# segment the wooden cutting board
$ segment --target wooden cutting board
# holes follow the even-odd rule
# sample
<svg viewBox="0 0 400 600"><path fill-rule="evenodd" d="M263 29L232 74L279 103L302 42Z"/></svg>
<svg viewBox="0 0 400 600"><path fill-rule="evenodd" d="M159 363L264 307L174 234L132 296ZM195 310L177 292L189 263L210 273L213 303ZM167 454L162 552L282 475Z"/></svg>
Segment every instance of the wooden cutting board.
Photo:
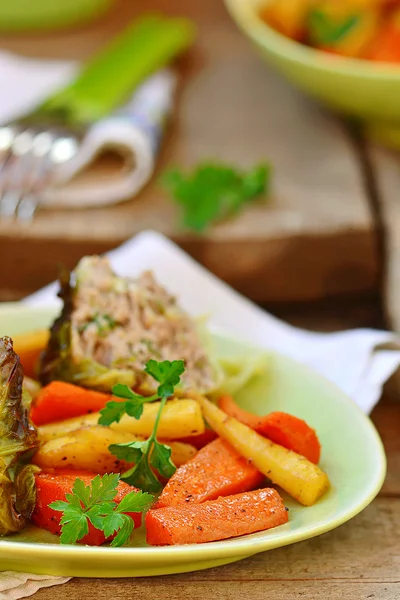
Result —
<svg viewBox="0 0 400 600"><path fill-rule="evenodd" d="M175 112L154 179L138 197L116 207L77 211L41 211L29 227L0 223L0 256L0 275L2 299L19 297L54 279L58 262L72 267L83 254L101 252L114 247L141 230L155 229L169 236L220 277L251 298L260 302L306 301L339 295L343 296L374 291L378 285L379 267L374 227L362 180L359 157L344 126L296 91L265 65L231 21L221 2L210 0L189 3L182 0L120 1L107 17L87 28L53 35L2 37L0 47L35 56L84 58L122 27L132 15L156 8L170 14L188 15L197 21L199 32L196 45L180 64L181 84ZM268 200L255 203L235 219L212 228L204 236L195 236L182 229L176 208L159 187L158 176L167 165L192 166L203 159L216 159L247 167L268 159L274 170L272 195ZM88 186L93 177L106 177L112 169L113 161L105 160L85 175Z"/></svg>

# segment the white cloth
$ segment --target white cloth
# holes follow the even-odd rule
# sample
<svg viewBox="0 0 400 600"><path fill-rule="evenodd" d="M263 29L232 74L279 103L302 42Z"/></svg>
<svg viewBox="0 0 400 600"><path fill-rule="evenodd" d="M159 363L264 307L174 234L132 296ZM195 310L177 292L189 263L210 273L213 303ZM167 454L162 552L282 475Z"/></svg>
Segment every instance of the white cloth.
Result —
<svg viewBox="0 0 400 600"><path fill-rule="evenodd" d="M136 91L129 102L119 110L90 127L77 155L72 160L55 171L53 185L41 193L41 204L46 206L68 208L81 208L111 204L133 197L147 182L153 173L159 145L162 136L166 118L172 109L177 79L175 74L168 68L148 78ZM5 51L0 51L0 124L6 124L38 106L55 91L65 86L78 73L79 63L65 61L34 59L15 55ZM114 148L120 151L126 159L124 167L118 175L106 179L92 180L91 185L74 177L93 162L103 148Z"/></svg>
<svg viewBox="0 0 400 600"><path fill-rule="evenodd" d="M368 414L379 400L383 385L400 365L400 351L377 349L384 344L396 344L400 339L392 333L368 329L360 329L327 334L310 332L293 327L279 320L247 300L205 269L164 236L156 232L148 231L140 234L109 254L113 267L119 275L136 276L145 269L153 270L158 280L179 297L180 304L193 315L208 314L210 326L222 329L232 335L261 346L272 348L307 364L333 382L348 395ZM60 301L56 297L57 283L54 283L24 300L31 305L41 305Z"/></svg>
<svg viewBox="0 0 400 600"><path fill-rule="evenodd" d="M69 578L57 577L53 577L45 575L38 575L7 571L0 573L0 600L16 600L30 596L36 593L39 589L65 583L69 580Z"/></svg>
<svg viewBox="0 0 400 600"><path fill-rule="evenodd" d="M165 237L157 233L149 231L140 234L109 254L115 271L123 276L135 276L147 268L153 270L157 278L171 291L177 295L182 306L193 315L208 314L210 325L244 340L282 352L310 366L333 382L347 394L368 414L379 400L383 385L400 365L400 350L377 350L378 346L397 342L398 338L391 333L364 329L328 334L312 333L287 325L259 308L233 290L197 263ZM0 578L0 598L15 600L32 594L40 587L64 583L68 579L25 575L14 573L1 573ZM59 302L56 296L58 285L53 283L23 301L32 306L52 305Z"/></svg>

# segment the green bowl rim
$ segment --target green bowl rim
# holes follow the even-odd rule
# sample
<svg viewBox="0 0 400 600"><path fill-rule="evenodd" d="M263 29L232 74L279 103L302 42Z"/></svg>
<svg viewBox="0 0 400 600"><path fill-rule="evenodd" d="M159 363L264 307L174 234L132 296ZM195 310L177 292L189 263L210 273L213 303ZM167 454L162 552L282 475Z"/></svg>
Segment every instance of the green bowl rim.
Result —
<svg viewBox="0 0 400 600"><path fill-rule="evenodd" d="M306 64L316 69L349 76L363 77L368 79L387 80L400 79L400 66L389 63L378 63L364 59L348 58L329 54L314 48L309 47L279 33L262 20L258 13L255 2L248 2L248 0L224 0L227 10L238 26L256 43L277 56L283 56L293 62L301 64ZM270 43L266 42L269 38Z"/></svg>

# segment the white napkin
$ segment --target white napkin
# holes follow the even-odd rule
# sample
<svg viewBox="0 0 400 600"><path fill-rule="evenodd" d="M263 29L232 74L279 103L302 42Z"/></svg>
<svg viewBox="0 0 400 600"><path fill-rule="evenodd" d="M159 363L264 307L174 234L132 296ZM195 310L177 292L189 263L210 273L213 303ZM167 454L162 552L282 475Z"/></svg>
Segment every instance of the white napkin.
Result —
<svg viewBox="0 0 400 600"><path fill-rule="evenodd" d="M166 69L148 78L136 91L126 105L112 115L93 125L88 131L78 153L72 160L55 171L51 187L41 193L41 205L68 208L81 208L115 203L134 196L148 181L153 172L166 118L171 112L177 80L176 75L171 71ZM40 104L56 90L62 88L78 73L79 63L65 61L34 59L15 55L5 51L0 51L0 124L5 124L30 111ZM125 162L122 172L107 179L101 178L97 181L92 181L90 187L87 182L74 179L76 175L90 165L103 148L114 148L124 156Z"/></svg>
<svg viewBox="0 0 400 600"><path fill-rule="evenodd" d="M56 577L22 573L7 571L0 573L0 600L16 600L30 596L36 593L39 589L65 583L71 578Z"/></svg>
<svg viewBox="0 0 400 600"><path fill-rule="evenodd" d="M158 280L179 297L180 304L193 315L210 314L210 325L246 341L282 352L310 366L337 385L347 394L368 414L379 400L383 385L400 365L400 350L377 350L378 346L398 342L398 338L390 333L365 329L329 334L312 333L287 325L259 308L236 292L197 263L168 239L156 232L148 231L140 234L109 254L113 267L118 274L125 276L136 276L146 269L153 270ZM61 302L56 298L58 284L53 283L23 301L32 306L50 305ZM1 597L15 599L35 592L17 582L16 586ZM67 578L46 578L34 582L37 590L42 585L52 585L64 583ZM0 575L0 590L5 588L9 575L4 573Z"/></svg>

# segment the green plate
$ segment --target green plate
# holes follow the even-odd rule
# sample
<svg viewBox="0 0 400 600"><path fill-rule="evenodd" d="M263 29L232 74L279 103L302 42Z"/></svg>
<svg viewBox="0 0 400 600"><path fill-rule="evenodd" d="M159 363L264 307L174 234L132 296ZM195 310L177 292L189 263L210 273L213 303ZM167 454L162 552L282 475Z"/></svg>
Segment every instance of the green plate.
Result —
<svg viewBox="0 0 400 600"><path fill-rule="evenodd" d="M144 541L144 532L138 529L132 537L132 546L119 549L104 547L60 546L56 537L32 526L20 534L3 538L0 542L0 570L25 571L55 575L90 577L128 577L149 576L187 572L230 563L260 552L287 545L319 535L337 527L357 514L371 502L378 492L385 476L386 462L381 440L369 419L337 388L304 366L282 355L270 352L268 370L261 376L256 378L237 398L242 406L261 414L274 410L284 410L305 419L318 431L323 447L321 466L328 473L332 483L332 489L313 507L302 507L285 496L285 501L290 510L289 523L272 530L225 541L194 545L159 548L147 547ZM0 335L12 335L47 326L55 315L54 310L28 308L21 305L8 305L0 310ZM224 356L241 355L258 349L216 333L214 339L217 352Z"/></svg>

